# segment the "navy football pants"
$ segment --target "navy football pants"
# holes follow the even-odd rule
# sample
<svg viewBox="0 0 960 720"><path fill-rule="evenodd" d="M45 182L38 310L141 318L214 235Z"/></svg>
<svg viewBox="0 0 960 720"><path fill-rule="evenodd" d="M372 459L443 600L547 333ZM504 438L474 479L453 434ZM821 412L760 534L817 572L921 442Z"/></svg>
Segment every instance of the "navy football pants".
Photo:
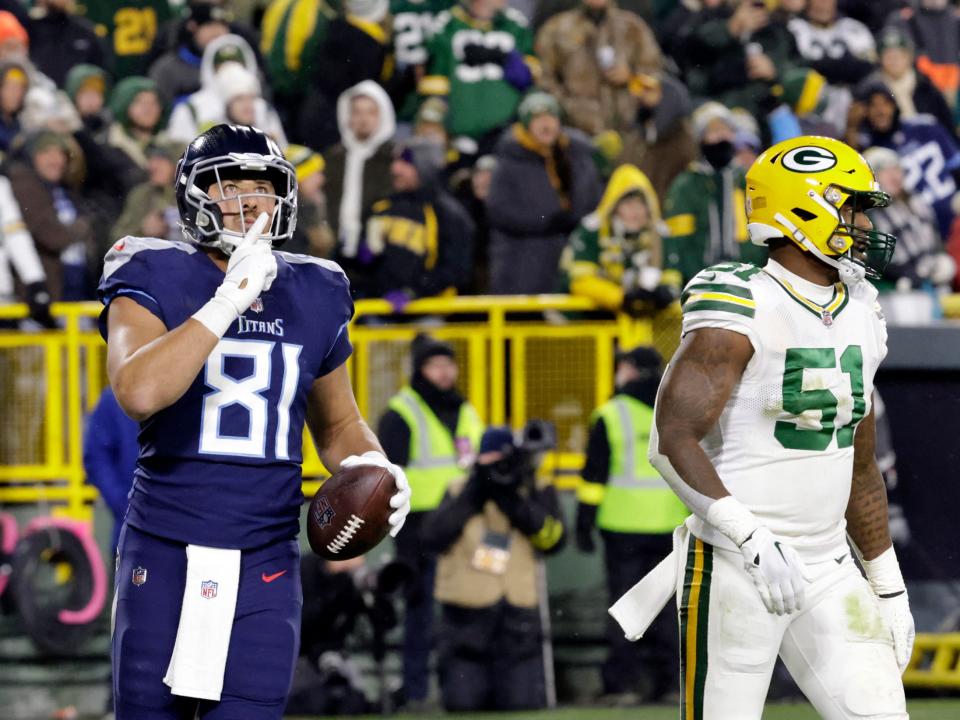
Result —
<svg viewBox="0 0 960 720"><path fill-rule="evenodd" d="M236 608L220 703L173 696L163 681L171 656L178 627L186 574L186 545L157 537L125 524L120 535L115 590L115 624L112 642L113 684L116 720L192 720L197 712L205 720L235 720L281 718L290 688L299 644L302 598L298 544L291 540L243 551Z"/></svg>

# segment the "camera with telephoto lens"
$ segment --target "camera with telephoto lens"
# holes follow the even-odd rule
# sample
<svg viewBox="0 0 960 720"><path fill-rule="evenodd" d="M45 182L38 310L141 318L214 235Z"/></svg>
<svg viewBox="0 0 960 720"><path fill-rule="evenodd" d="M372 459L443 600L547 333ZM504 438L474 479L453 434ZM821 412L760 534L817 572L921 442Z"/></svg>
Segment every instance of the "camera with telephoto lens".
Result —
<svg viewBox="0 0 960 720"><path fill-rule="evenodd" d="M493 485L508 488L515 488L525 485L532 486L537 468L544 453L556 447L556 430L554 425L547 421L534 419L527 422L512 445L502 447L503 457L495 462L485 466L486 477Z"/></svg>

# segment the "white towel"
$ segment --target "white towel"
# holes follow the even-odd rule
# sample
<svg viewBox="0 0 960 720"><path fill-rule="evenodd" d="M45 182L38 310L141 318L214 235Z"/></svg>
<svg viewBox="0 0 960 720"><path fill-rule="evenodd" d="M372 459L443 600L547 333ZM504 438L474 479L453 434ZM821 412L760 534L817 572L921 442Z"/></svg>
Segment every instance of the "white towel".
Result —
<svg viewBox="0 0 960 720"><path fill-rule="evenodd" d="M673 533L673 551L610 607L608 612L618 623L624 631L626 638L632 642L639 639L662 610L666 604L676 593L680 567L684 554L681 549L688 531L682 524Z"/></svg>
<svg viewBox="0 0 960 720"><path fill-rule="evenodd" d="M241 551L188 545L186 581L178 629L172 656L164 680L175 695L215 701L220 700L229 645L236 607L240 572Z"/></svg>

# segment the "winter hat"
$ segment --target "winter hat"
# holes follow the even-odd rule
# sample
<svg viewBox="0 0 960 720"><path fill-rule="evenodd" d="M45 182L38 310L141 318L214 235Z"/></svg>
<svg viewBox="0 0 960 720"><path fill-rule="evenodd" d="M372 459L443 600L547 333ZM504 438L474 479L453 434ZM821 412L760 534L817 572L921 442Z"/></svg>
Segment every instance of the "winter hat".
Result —
<svg viewBox="0 0 960 720"><path fill-rule="evenodd" d="M694 111L692 117L694 129L694 135L697 141L700 143L707 128L713 120L721 120L727 124L735 133L738 129L732 111L724 105L715 101L709 101L704 103Z"/></svg>
<svg viewBox="0 0 960 720"><path fill-rule="evenodd" d="M890 167L900 167L901 163L899 155L892 149L881 147L872 147L863 152L863 156L872 170L875 174Z"/></svg>
<svg viewBox="0 0 960 720"><path fill-rule="evenodd" d="M162 103L161 95L156 84L152 79L141 76L130 76L117 83L110 95L109 108L115 120L125 127L128 127L130 122L126 112L136 96L142 92L153 92Z"/></svg>
<svg viewBox="0 0 960 720"><path fill-rule="evenodd" d="M496 169L497 163L497 158L493 155L482 155L476 162L474 166L474 172L493 171Z"/></svg>
<svg viewBox="0 0 960 720"><path fill-rule="evenodd" d="M424 100L416 114L415 124L426 123L444 124L447 116L448 110L446 102L442 99L438 97L430 97Z"/></svg>
<svg viewBox="0 0 960 720"><path fill-rule="evenodd" d="M389 9L389 4L388 0L345 0L345 13L374 23L378 23L385 18Z"/></svg>
<svg viewBox="0 0 960 720"><path fill-rule="evenodd" d="M231 62L238 63L246 67L246 57L242 48L237 45L228 43L217 49L213 58L213 67L218 68L227 63Z"/></svg>
<svg viewBox="0 0 960 720"><path fill-rule="evenodd" d="M662 359L658 352L652 347L642 345L627 350L623 350L617 353L616 358L617 363L626 362L630 364L639 371L648 371L652 373L659 373L662 366Z"/></svg>
<svg viewBox="0 0 960 720"><path fill-rule="evenodd" d="M479 454L491 452L502 452L506 449L514 447L514 438L513 433L508 427L502 426L493 426L486 429L482 436L479 449Z"/></svg>
<svg viewBox="0 0 960 720"><path fill-rule="evenodd" d="M102 94L106 94L108 82L106 72L101 68L95 65L82 63L71 68L65 79L64 88L71 101L75 100L78 93L88 86L99 90Z"/></svg>
<svg viewBox="0 0 960 720"><path fill-rule="evenodd" d="M525 128L529 128L530 123L535 116L547 113L559 118L561 117L561 109L559 103L554 96L546 92L540 90L536 90L526 95L519 105L517 110L517 114L522 124Z"/></svg>
<svg viewBox="0 0 960 720"><path fill-rule="evenodd" d="M423 366L430 358L440 355L454 359L455 355L453 347L448 343L444 342L424 333L418 333L411 344L411 352L413 368L413 373L417 374Z"/></svg>
<svg viewBox="0 0 960 720"><path fill-rule="evenodd" d="M147 147L145 153L148 157L157 156L165 158L176 165L183 153L185 148L185 144L179 141L172 140L164 136L156 138Z"/></svg>
<svg viewBox="0 0 960 720"><path fill-rule="evenodd" d="M187 19L195 22L198 26L211 22L216 22L227 24L233 20L233 14L225 7L218 2L212 2L209 0L198 0L200 1L189 2L187 10Z"/></svg>
<svg viewBox="0 0 960 720"><path fill-rule="evenodd" d="M902 27L895 25L890 25L881 30L877 40L878 51L882 51L888 48L895 47L901 48L910 51L911 53L915 51L915 44L911 36Z"/></svg>
<svg viewBox="0 0 960 720"><path fill-rule="evenodd" d="M26 149L29 156L33 158L39 153L52 147L62 150L69 158L70 154L70 146L64 136L52 130L41 130L29 138L26 144Z"/></svg>
<svg viewBox="0 0 960 720"><path fill-rule="evenodd" d="M29 38L27 32L15 15L3 9L0 13L0 44L4 43L9 40L18 40L27 45L29 44Z"/></svg>
<svg viewBox="0 0 960 720"><path fill-rule="evenodd" d="M421 186L430 184L444 166L445 162L444 148L438 143L430 138L415 136L398 143L395 147L394 157L409 163L415 167L419 176Z"/></svg>
<svg viewBox="0 0 960 720"><path fill-rule="evenodd" d="M795 68L786 72L780 87L780 99L787 105L799 116L804 116L816 111L821 102L827 87L827 82L825 77L815 70L806 68Z"/></svg>
<svg viewBox="0 0 960 720"><path fill-rule="evenodd" d="M261 96L261 88L258 78L242 65L232 61L223 65L217 70L214 80L217 92L223 103L227 104L239 96L248 95Z"/></svg>
<svg viewBox="0 0 960 720"><path fill-rule="evenodd" d="M325 168L325 161L322 155L311 148L305 146L292 144L287 147L285 154L288 161L294 166L298 183L318 172L323 172Z"/></svg>

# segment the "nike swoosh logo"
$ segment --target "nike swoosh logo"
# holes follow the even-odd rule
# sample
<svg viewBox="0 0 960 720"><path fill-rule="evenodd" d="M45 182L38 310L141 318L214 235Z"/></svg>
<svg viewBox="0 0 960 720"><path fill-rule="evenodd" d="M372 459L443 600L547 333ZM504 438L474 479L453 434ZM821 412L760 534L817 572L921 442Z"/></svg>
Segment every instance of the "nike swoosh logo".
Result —
<svg viewBox="0 0 960 720"><path fill-rule="evenodd" d="M283 570L276 573L268 575L268 574L262 572L261 578L263 582L268 583L272 582L283 575L288 571Z"/></svg>

